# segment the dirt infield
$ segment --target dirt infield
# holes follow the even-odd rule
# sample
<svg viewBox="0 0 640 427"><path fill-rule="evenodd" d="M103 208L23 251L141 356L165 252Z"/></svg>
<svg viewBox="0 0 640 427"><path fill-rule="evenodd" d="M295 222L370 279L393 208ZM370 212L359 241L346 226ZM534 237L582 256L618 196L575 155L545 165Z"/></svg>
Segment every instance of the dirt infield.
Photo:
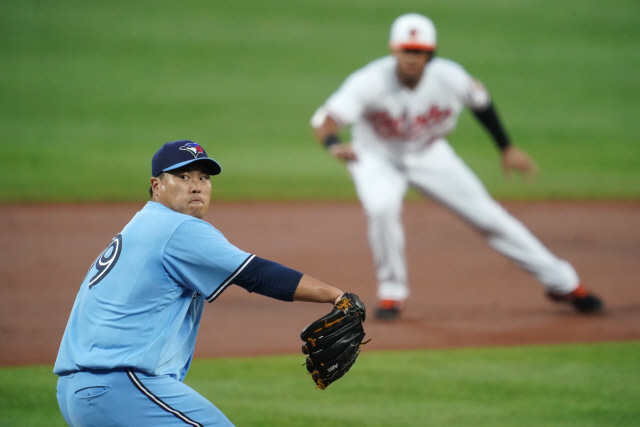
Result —
<svg viewBox="0 0 640 427"><path fill-rule="evenodd" d="M584 283L602 296L608 306L600 316L580 316L567 307L552 304L543 297L542 288L533 278L490 249L476 232L431 201L408 202L404 214L412 295L403 319L388 324L371 318L364 325L371 342L366 349L375 350L627 340L640 340L640 202L583 202L505 203L552 251L574 263ZM76 293L88 267L142 205L138 204L78 205L0 206L0 365L52 364ZM246 251L283 263L360 296L371 309L375 307L374 277L366 240L365 220L357 202L309 203L214 203L205 219L221 230L230 241ZM299 332L305 325L328 310L324 305L278 302L232 287L205 310L195 357L208 357L298 353L300 348Z"/></svg>

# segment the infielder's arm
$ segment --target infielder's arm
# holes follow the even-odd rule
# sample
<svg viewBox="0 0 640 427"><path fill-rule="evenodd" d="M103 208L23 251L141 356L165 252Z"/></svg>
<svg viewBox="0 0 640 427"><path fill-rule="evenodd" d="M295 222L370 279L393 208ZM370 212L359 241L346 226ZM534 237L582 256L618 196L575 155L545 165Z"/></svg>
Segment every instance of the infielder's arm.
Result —
<svg viewBox="0 0 640 427"><path fill-rule="evenodd" d="M317 141L325 147L333 157L346 161L356 160L357 158L350 144L342 144L338 134L340 130L340 127L335 119L328 114L321 108L314 116L311 121L312 128Z"/></svg>
<svg viewBox="0 0 640 427"><path fill-rule="evenodd" d="M324 120L320 120L322 115L312 117L312 128L317 140L322 143L326 146L325 140L329 137L333 136L337 136L340 130L340 126L338 124L335 119L328 114L324 113Z"/></svg>
<svg viewBox="0 0 640 427"><path fill-rule="evenodd" d="M473 114L481 123L491 135L500 150L503 151L509 147L511 143L497 114L492 102L484 109L480 110L472 110Z"/></svg>
<svg viewBox="0 0 640 427"><path fill-rule="evenodd" d="M484 110L472 110L474 115L487 130L491 135L501 152L502 156L502 166L505 174L509 177L514 169L519 172L525 177L534 177L538 172L538 168L534 161L522 150L514 146L509 139L499 118L492 102Z"/></svg>

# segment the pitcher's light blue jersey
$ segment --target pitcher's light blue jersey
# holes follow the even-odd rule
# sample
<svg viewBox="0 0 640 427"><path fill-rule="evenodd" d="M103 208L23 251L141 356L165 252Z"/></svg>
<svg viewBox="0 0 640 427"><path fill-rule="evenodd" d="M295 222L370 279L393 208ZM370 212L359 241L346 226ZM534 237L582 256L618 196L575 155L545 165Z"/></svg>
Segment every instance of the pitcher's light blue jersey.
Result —
<svg viewBox="0 0 640 427"><path fill-rule="evenodd" d="M212 301L231 283L233 279L254 257L230 244L220 232L205 221L174 211L156 202L148 202L96 260L85 277L75 301L54 368L54 373L61 374L87 369L134 368L150 375L170 375L182 382L190 364L205 300Z"/></svg>

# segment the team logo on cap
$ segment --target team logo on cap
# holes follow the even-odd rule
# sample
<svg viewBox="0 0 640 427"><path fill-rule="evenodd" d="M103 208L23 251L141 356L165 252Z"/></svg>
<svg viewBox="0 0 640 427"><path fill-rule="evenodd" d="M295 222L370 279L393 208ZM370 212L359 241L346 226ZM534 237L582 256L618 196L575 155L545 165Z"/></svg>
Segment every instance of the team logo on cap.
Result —
<svg viewBox="0 0 640 427"><path fill-rule="evenodd" d="M199 144L192 142L190 142L181 147L180 146L180 150L184 150L189 152L195 157L193 158L197 158L199 155L204 153L204 150L199 145Z"/></svg>

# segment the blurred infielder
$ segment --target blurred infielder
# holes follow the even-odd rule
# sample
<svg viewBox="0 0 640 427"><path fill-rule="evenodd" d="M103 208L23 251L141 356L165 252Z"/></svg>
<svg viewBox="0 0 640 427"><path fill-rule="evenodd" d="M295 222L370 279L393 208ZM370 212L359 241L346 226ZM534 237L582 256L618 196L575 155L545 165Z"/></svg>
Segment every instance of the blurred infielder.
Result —
<svg viewBox="0 0 640 427"><path fill-rule="evenodd" d="M124 228L93 263L80 287L61 344L53 372L59 376L57 397L63 417L70 426L232 426L231 422L210 402L182 382L190 366L205 300L211 303L232 283L247 290L285 301L295 300L334 303L343 295L341 291L294 270L247 253L230 244L220 232L202 219L209 206L211 189L210 176L220 173L221 167L195 142L184 140L167 143L157 151L152 160L151 200Z"/></svg>
<svg viewBox="0 0 640 427"><path fill-rule="evenodd" d="M548 296L557 301L570 302L579 312L596 312L603 307L602 301L586 291L571 264L555 256L522 224L493 199L476 176L454 151L445 138L455 129L460 113L467 106L492 136L502 153L502 164L506 174L514 170L526 175L537 173L537 167L527 154L511 144L498 118L488 91L460 65L448 59L434 57L436 49L436 30L431 20L424 16L412 13L400 16L393 23L390 34L391 55L376 60L351 74L335 93L317 110L311 120L315 135L334 157L346 161L368 221L368 238L374 261L378 283L377 295L380 303L377 313L379 318L392 319L397 317L409 295L401 212L403 199L410 185L450 209L482 233L489 245L535 276L543 285ZM338 136L339 129L352 124L351 134L352 144L342 144Z"/></svg>

